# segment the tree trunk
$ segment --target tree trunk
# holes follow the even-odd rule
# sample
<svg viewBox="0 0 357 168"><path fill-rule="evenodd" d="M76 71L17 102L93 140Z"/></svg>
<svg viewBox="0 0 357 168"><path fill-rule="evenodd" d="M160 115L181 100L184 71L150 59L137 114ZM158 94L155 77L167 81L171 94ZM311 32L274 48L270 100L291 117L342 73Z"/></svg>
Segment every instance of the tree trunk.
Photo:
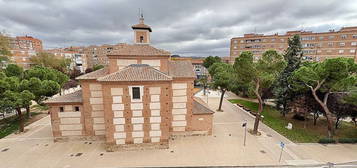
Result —
<svg viewBox="0 0 357 168"><path fill-rule="evenodd" d="M307 126L307 112L308 111L304 110L304 126L305 130Z"/></svg>
<svg viewBox="0 0 357 168"><path fill-rule="evenodd" d="M27 118L31 118L30 107L31 106L27 106L26 108L26 112Z"/></svg>
<svg viewBox="0 0 357 168"><path fill-rule="evenodd" d="M257 97L259 103L258 107L258 111L255 116L255 120L254 125L253 134L257 134L258 132L258 128L261 115L261 113L263 110L263 104L262 99L259 93L259 89L260 85L259 86L259 81L256 82L256 87L254 92Z"/></svg>
<svg viewBox="0 0 357 168"><path fill-rule="evenodd" d="M222 91L221 96L218 110L216 111L222 111L221 108L224 96L225 92L224 88L223 90L222 88L221 93Z"/></svg>
<svg viewBox="0 0 357 168"><path fill-rule="evenodd" d="M337 117L336 119L335 126L336 131L337 130L339 125L340 119L340 117Z"/></svg>
<svg viewBox="0 0 357 168"><path fill-rule="evenodd" d="M334 133L334 129L332 119L332 114L327 106L327 101L329 94L329 92L328 92L324 95L324 99L323 102L320 100L316 93L316 91L320 88L321 84L320 84L315 88L313 89L311 86L310 88L312 92L313 96L315 99L323 109L325 112L325 116L327 121L328 133L328 137L331 138L333 137Z"/></svg>
<svg viewBox="0 0 357 168"><path fill-rule="evenodd" d="M205 96L206 94L206 86L204 84L203 88L205 88L203 90Z"/></svg>
<svg viewBox="0 0 357 168"><path fill-rule="evenodd" d="M317 122L317 120L319 117L318 113L316 111L314 114L314 126L316 126Z"/></svg>
<svg viewBox="0 0 357 168"><path fill-rule="evenodd" d="M21 111L21 108L16 108L17 111L19 116L19 130L20 132L24 132L24 117Z"/></svg>

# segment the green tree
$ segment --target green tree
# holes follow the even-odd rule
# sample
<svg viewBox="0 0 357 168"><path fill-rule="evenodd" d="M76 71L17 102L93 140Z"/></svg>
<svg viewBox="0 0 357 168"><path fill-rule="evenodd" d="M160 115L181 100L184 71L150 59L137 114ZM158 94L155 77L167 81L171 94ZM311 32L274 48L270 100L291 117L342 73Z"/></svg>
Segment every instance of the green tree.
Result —
<svg viewBox="0 0 357 168"><path fill-rule="evenodd" d="M11 76L15 76L21 78L22 78L23 70L23 68L15 64L11 64L7 65L7 66L4 72L5 72L6 76L11 77Z"/></svg>
<svg viewBox="0 0 357 168"><path fill-rule="evenodd" d="M289 86L288 79L294 71L300 67L302 56L302 49L299 35L294 35L293 37L288 40L288 47L286 51L285 50L284 58L287 63L287 65L283 71L279 76L275 85L274 90L274 94L276 97L276 106L279 110L282 105L282 107L281 112L283 116L289 111L288 106L289 103L294 99L295 95L294 91Z"/></svg>
<svg viewBox="0 0 357 168"><path fill-rule="evenodd" d="M207 75L205 75L201 76L198 80L199 84L203 87L203 92L205 96L206 94L206 90L208 87L208 79Z"/></svg>
<svg viewBox="0 0 357 168"><path fill-rule="evenodd" d="M256 62L253 61L253 54L250 52L243 52L240 56L236 58L234 65L234 69L236 70L237 76L244 84L248 84L253 91L259 102L258 111L256 115L254 126L253 134L257 134L261 113L263 109L262 90L266 88L270 88L275 81L278 76L284 68L285 68L286 64L282 56L273 50L269 50L264 52L261 59Z"/></svg>
<svg viewBox="0 0 357 168"><path fill-rule="evenodd" d="M69 74L71 61L72 60L60 57L57 57L53 54L44 52L40 52L35 56L31 57L30 60L34 65L38 65L40 66L52 68L67 74Z"/></svg>
<svg viewBox="0 0 357 168"><path fill-rule="evenodd" d="M331 111L328 106L328 98L331 93L336 92L347 91L351 89L351 87L356 85L357 77L356 78L357 67L353 59L343 58L335 58L333 59L328 59L321 63L316 63L308 64L299 68L299 69L295 71L289 80L289 83L297 90L310 90L314 98L322 108L324 111L327 122L328 136L331 137L334 135L333 119L333 115ZM318 97L318 92L323 93L323 97Z"/></svg>
<svg viewBox="0 0 357 168"><path fill-rule="evenodd" d="M98 64L97 64L93 66L93 71L94 71L104 68L104 65Z"/></svg>
<svg viewBox="0 0 357 168"><path fill-rule="evenodd" d="M215 63L208 69L210 74L211 74L212 80L211 86L215 89L219 89L221 92L221 96L218 110L216 111L222 111L221 107L225 92L231 88L233 77L234 73L232 65L220 62L216 63Z"/></svg>
<svg viewBox="0 0 357 168"><path fill-rule="evenodd" d="M10 42L9 37L5 36L4 34L0 33L0 65L1 65L0 67L4 66L3 63L4 62L8 62L9 60L9 56L11 56L10 47Z"/></svg>
<svg viewBox="0 0 357 168"><path fill-rule="evenodd" d="M206 57L203 62L203 66L208 69L209 68L215 63L222 62L220 57L216 56L208 56L210 57Z"/></svg>

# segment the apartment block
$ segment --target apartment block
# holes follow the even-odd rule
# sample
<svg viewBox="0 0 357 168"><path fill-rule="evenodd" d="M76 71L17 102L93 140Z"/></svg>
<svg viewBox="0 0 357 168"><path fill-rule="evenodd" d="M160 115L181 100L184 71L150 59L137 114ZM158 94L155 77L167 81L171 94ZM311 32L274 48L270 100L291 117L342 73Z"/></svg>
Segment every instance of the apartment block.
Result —
<svg viewBox="0 0 357 168"><path fill-rule="evenodd" d="M260 59L263 53L269 49L273 49L281 53L284 53L288 46L288 39L296 34L300 35L303 51L303 59L310 61L316 61L318 62L330 58L340 57L353 58L357 61L357 56L356 52L357 48L357 27L344 27L337 31L331 30L327 32L320 32L316 33L311 31L289 31L283 35L275 34L271 35L257 34L246 34L242 37L235 37L231 39L230 50L230 62L233 63L236 57L237 57L244 51L251 51L254 55L254 59L256 60Z"/></svg>
<svg viewBox="0 0 357 168"><path fill-rule="evenodd" d="M27 35L25 36L10 37L10 51L12 55L13 56L9 59L13 62L22 67L26 69L30 68L31 64L30 58L43 50L42 41L39 39Z"/></svg>

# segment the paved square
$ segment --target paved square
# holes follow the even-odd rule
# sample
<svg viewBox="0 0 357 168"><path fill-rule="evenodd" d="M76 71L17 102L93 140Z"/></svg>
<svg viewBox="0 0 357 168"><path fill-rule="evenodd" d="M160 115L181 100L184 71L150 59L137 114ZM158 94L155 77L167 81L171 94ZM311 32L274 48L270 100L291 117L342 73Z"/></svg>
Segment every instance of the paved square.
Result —
<svg viewBox="0 0 357 168"><path fill-rule="evenodd" d="M264 135L258 137L247 134L247 145L243 148L243 139L244 131L242 124L244 120L248 120L248 128L252 127L254 119L224 99L223 106L224 112L216 112L214 118L214 128L212 136L202 136L180 137L170 140L170 148L162 150L130 151L112 152L105 152L103 143L98 141L94 142L87 141L61 142L54 143L52 139L50 123L50 117L44 118L27 127L29 131L20 135L12 135L0 140L0 152L1 168L93 168L101 168L143 166L203 166L262 165L291 164L301 164L324 163L328 161L337 162L344 162L357 160L357 145L333 145L325 146L317 144L295 144L286 139L262 124L260 128ZM280 151L279 141L283 141L286 144L281 163L278 162ZM216 109L218 104L218 97L210 97L209 104L212 109Z"/></svg>

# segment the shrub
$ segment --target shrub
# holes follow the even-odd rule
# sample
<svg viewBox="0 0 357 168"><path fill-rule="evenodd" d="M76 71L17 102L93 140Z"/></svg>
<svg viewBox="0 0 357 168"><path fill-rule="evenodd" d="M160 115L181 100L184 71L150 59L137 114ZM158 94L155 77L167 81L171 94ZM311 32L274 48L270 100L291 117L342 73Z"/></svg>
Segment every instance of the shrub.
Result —
<svg viewBox="0 0 357 168"><path fill-rule="evenodd" d="M295 114L292 118L299 121L305 121L305 117L300 115Z"/></svg>
<svg viewBox="0 0 357 168"><path fill-rule="evenodd" d="M339 138L338 141L340 143L357 143L357 138Z"/></svg>
<svg viewBox="0 0 357 168"><path fill-rule="evenodd" d="M333 139L329 138L322 138L320 139L319 139L318 143L324 144L335 143L337 142Z"/></svg>

